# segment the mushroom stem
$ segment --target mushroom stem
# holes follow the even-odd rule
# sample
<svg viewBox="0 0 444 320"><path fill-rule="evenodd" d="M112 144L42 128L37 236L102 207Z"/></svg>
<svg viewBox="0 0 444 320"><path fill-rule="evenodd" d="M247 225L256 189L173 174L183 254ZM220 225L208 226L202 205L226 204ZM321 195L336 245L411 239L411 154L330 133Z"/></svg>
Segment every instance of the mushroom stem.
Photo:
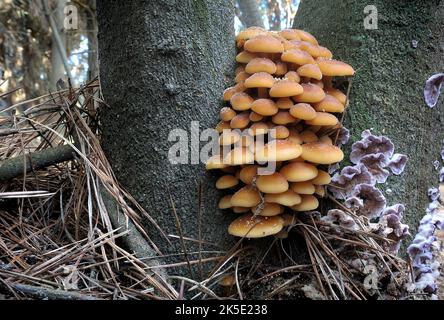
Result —
<svg viewBox="0 0 444 320"><path fill-rule="evenodd" d="M333 84L332 86L332 77L330 76L323 76L323 79L322 79L324 83L325 88L332 88Z"/></svg>
<svg viewBox="0 0 444 320"><path fill-rule="evenodd" d="M266 88L258 88L258 98L267 98L268 96L268 89Z"/></svg>

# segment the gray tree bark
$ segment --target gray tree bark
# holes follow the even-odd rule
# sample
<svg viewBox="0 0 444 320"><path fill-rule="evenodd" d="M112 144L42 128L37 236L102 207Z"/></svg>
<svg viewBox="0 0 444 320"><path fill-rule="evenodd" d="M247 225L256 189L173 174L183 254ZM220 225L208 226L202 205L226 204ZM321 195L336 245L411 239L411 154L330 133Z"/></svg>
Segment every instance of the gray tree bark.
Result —
<svg viewBox="0 0 444 320"><path fill-rule="evenodd" d="M258 0L237 0L237 3L239 7L241 15L239 17L241 21L245 27L249 27L253 26L264 27L264 26L261 15L259 11L259 7Z"/></svg>
<svg viewBox="0 0 444 320"><path fill-rule="evenodd" d="M351 129L353 141L359 140L362 130L373 128L376 134L384 134L392 139L398 152L407 154L410 158L405 171L401 177L392 176L385 185L394 192L386 195L390 204L403 203L407 206L406 218L414 233L428 203L427 188L438 185L438 175L433 165L434 160L439 159L444 132L442 126L444 119L443 100L433 109L429 109L424 103L423 90L426 79L436 72L442 72L444 60L444 46L442 40L444 36L444 1L435 0L431 1L395 1L375 0L370 2L362 0L311 0L302 2L296 16L294 27L302 28L316 36L320 43L332 50L336 58L347 62L354 66L357 71L351 91L350 106L345 121L346 126ZM364 13L364 9L369 3L377 7L378 29L364 29L364 20L371 12Z"/></svg>
<svg viewBox="0 0 444 320"><path fill-rule="evenodd" d="M100 73L103 94L110 107L103 110L103 146L119 180L157 222L167 235L179 235L173 208L173 203L179 218L183 236L199 241L200 237L206 242L199 246L197 242L169 237L170 244L151 223L146 225L149 234L164 254L183 253L184 245L189 254L179 256L178 260L199 260L210 256L191 253L197 251L227 249L233 240L227 235L227 226L232 217L217 210L219 195L214 186L215 178L211 173L206 173L203 165L172 165L168 159L168 150L175 143L167 141L170 131L179 128L190 132L191 121L199 121L201 129L214 127L218 120L218 112L222 106L222 92L230 83L233 76L235 51L233 22L235 5L229 0L167 0L151 1L147 0L121 1L97 0ZM209 270L209 265L202 265L202 276ZM201 204L199 205L199 184L202 191Z"/></svg>

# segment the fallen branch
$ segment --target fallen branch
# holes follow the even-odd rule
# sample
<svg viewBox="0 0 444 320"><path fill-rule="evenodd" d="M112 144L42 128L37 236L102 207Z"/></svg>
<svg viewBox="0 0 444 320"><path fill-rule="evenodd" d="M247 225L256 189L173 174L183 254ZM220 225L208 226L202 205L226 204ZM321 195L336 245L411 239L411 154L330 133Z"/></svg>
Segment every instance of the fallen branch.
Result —
<svg viewBox="0 0 444 320"><path fill-rule="evenodd" d="M57 300L101 300L99 299L88 295L84 295L76 292L72 292L55 289L48 288L44 287L41 287L12 283L7 284L12 288L26 295L36 298L40 299Z"/></svg>
<svg viewBox="0 0 444 320"><path fill-rule="evenodd" d="M75 153L71 146L67 145L63 145L58 147L47 149L24 155L22 155L0 162L0 182L10 180L32 170L37 170L59 163L73 159Z"/></svg>

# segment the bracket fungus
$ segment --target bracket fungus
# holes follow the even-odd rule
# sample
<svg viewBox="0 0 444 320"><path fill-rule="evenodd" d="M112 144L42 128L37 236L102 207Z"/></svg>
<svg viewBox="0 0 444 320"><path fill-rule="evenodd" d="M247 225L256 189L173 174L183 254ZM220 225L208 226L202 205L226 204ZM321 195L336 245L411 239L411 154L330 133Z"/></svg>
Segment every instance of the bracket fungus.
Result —
<svg viewBox="0 0 444 320"><path fill-rule="evenodd" d="M229 193L220 200L219 208L245 214L234 221L227 230L230 234L241 237L254 238L277 234L287 225L282 218L317 209L321 198L325 197L325 187L332 180L328 172L328 165L333 165L342 160L345 155L337 145L343 143L347 134L339 123L338 116L346 107L346 95L332 86L332 76L350 76L354 74L353 68L346 63L331 59L333 54L327 48L320 46L314 36L302 30L286 29L279 32L269 32L259 27L251 27L239 33L236 39L238 51L235 85L225 90L223 94L224 106L220 112L220 122L216 128L219 135L220 154L210 158L206 166L207 170L220 169L222 173L216 183L216 187Z"/></svg>

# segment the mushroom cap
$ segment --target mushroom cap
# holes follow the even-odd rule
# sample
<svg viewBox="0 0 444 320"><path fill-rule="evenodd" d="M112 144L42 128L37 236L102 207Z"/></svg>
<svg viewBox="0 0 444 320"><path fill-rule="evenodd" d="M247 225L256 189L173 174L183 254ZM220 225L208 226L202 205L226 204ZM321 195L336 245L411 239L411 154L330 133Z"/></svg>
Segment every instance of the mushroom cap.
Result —
<svg viewBox="0 0 444 320"><path fill-rule="evenodd" d="M324 197L326 193L325 191L325 187L320 185L315 185L315 194L319 196L320 197Z"/></svg>
<svg viewBox="0 0 444 320"><path fill-rule="evenodd" d="M316 111L323 112L327 112L340 113L344 111L344 105L335 97L329 94L326 94L324 99L323 100L319 102L314 104L313 106Z"/></svg>
<svg viewBox="0 0 444 320"><path fill-rule="evenodd" d="M299 83L300 83L301 80L299 74L295 71L290 71L285 74L284 78L289 80L292 81Z"/></svg>
<svg viewBox="0 0 444 320"><path fill-rule="evenodd" d="M220 209L227 209L232 207L231 203L231 199L232 195L227 195L223 197L219 200L218 207Z"/></svg>
<svg viewBox="0 0 444 320"><path fill-rule="evenodd" d="M228 233L233 236L251 238L260 238L276 234L283 229L283 222L282 218L278 216L268 217L260 216L251 214L247 214L238 218L232 222L228 228Z"/></svg>
<svg viewBox="0 0 444 320"><path fill-rule="evenodd" d="M219 285L223 287L231 287L235 285L236 281L234 274L233 275L232 273L225 276L219 281Z"/></svg>
<svg viewBox="0 0 444 320"><path fill-rule="evenodd" d="M310 104L304 103L299 103L292 106L289 111L292 116L298 119L307 120L311 120L315 118L316 118L316 111Z"/></svg>
<svg viewBox="0 0 444 320"><path fill-rule="evenodd" d="M250 212L251 207L242 207L238 206L234 206L231 208L234 213L243 213Z"/></svg>
<svg viewBox="0 0 444 320"><path fill-rule="evenodd" d="M285 192L278 194L266 194L264 198L266 202L271 203L275 203L290 207L291 206L301 203L301 196L293 191L293 190L290 189Z"/></svg>
<svg viewBox="0 0 444 320"><path fill-rule="evenodd" d="M214 155L208 159L206 163L206 170L220 169L224 168L228 166L228 164L224 163L223 159L222 159L221 155Z"/></svg>
<svg viewBox="0 0 444 320"><path fill-rule="evenodd" d="M264 116L261 115L253 111L251 111L250 114L249 119L250 117L250 121L255 122L257 122L263 120Z"/></svg>
<svg viewBox="0 0 444 320"><path fill-rule="evenodd" d="M237 165L250 164L254 162L254 155L248 148L240 147L236 147L227 154L224 159L224 163L233 166Z"/></svg>
<svg viewBox="0 0 444 320"><path fill-rule="evenodd" d="M314 64L306 64L304 65L303 65L297 69L297 72L300 77L304 77L311 78L319 80L323 79L322 78L322 73L318 66Z"/></svg>
<svg viewBox="0 0 444 320"><path fill-rule="evenodd" d="M260 72L265 72L270 74L274 74L276 71L276 64L271 60L267 58L254 58L246 65L245 70L247 73L252 74Z"/></svg>
<svg viewBox="0 0 444 320"><path fill-rule="evenodd" d="M271 88L276 81L271 75L265 72L260 72L252 75L247 79L245 80L244 84L246 88Z"/></svg>
<svg viewBox="0 0 444 320"><path fill-rule="evenodd" d="M246 51L241 51L236 57L236 62L241 63L247 63L251 61L252 59L257 58L257 55L253 53Z"/></svg>
<svg viewBox="0 0 444 320"><path fill-rule="evenodd" d="M297 144L301 144L303 143L302 139L300 135L297 131L296 129L292 128L289 129L289 133L288 140L289 140ZM292 161L294 160L296 159L292 159Z"/></svg>
<svg viewBox="0 0 444 320"><path fill-rule="evenodd" d="M303 30L297 29L295 29L299 35L302 41L306 41L315 45L318 45L318 42L315 37L311 34Z"/></svg>
<svg viewBox="0 0 444 320"><path fill-rule="evenodd" d="M333 141L329 136L325 135L319 138L319 142L325 143L328 144L333 145Z"/></svg>
<svg viewBox="0 0 444 320"><path fill-rule="evenodd" d="M288 70L287 64L284 63L280 61L279 61L277 62L276 63L276 70L275 75L277 76L281 76L286 74Z"/></svg>
<svg viewBox="0 0 444 320"><path fill-rule="evenodd" d="M284 110L280 110L272 117L272 121L274 124L281 125L285 125L296 122L298 120L292 116L289 111Z"/></svg>
<svg viewBox="0 0 444 320"><path fill-rule="evenodd" d="M216 126L215 130L219 133L221 133L224 131L222 130L231 129L230 122L220 121Z"/></svg>
<svg viewBox="0 0 444 320"><path fill-rule="evenodd" d="M258 147L255 153L255 157L256 161L261 162L271 162L291 160L300 156L302 152L302 147L290 140L286 139L287 140L273 140L269 142L264 146Z"/></svg>
<svg viewBox="0 0 444 320"><path fill-rule="evenodd" d="M237 143L240 139L241 135L240 134L237 130L224 129L221 134L219 138L219 144L222 145L231 145Z"/></svg>
<svg viewBox="0 0 444 320"><path fill-rule="evenodd" d="M312 56L316 58L317 57L319 57L320 53L320 51L319 46L306 41L300 41L299 45L299 49L303 50L307 52Z"/></svg>
<svg viewBox="0 0 444 320"><path fill-rule="evenodd" d="M290 109L294 104L292 100L288 97L283 97L285 98L281 98L277 99L276 104L277 105L279 109L286 110Z"/></svg>
<svg viewBox="0 0 444 320"><path fill-rule="evenodd" d="M246 90L247 89L244 84L244 82L241 82L237 83L234 87L234 88L236 91L237 92L242 92Z"/></svg>
<svg viewBox="0 0 444 320"><path fill-rule="evenodd" d="M292 206L292 210L300 212L305 211L311 211L317 209L319 205L319 201L318 200L315 196L311 195L301 195L301 203L296 205Z"/></svg>
<svg viewBox="0 0 444 320"><path fill-rule="evenodd" d="M244 72L245 71L245 67L244 65L240 65L236 67L235 71L235 75L238 75L240 72Z"/></svg>
<svg viewBox="0 0 444 320"><path fill-rule="evenodd" d="M252 184L254 180L257 175L257 173L259 166L255 165L250 165L246 166L240 170L239 178L243 183L248 184Z"/></svg>
<svg viewBox="0 0 444 320"><path fill-rule="evenodd" d="M289 185L288 182L283 175L277 172L274 173L269 175L261 175L257 176L256 185L259 190L264 193L269 193L273 194L280 193L287 191L289 189Z"/></svg>
<svg viewBox="0 0 444 320"><path fill-rule="evenodd" d="M244 112L237 114L230 122L230 127L233 129L242 129L247 127L250 121L249 116L250 115L249 112Z"/></svg>
<svg viewBox="0 0 444 320"><path fill-rule="evenodd" d="M295 192L301 195L307 195L314 194L316 189L315 190L315 185L310 181L302 181L300 182L292 182L290 188Z"/></svg>
<svg viewBox="0 0 444 320"><path fill-rule="evenodd" d="M284 29L279 32L279 35L287 40L296 40L300 41L301 39L297 30L293 29Z"/></svg>
<svg viewBox="0 0 444 320"><path fill-rule="evenodd" d="M300 136L303 142L303 143L307 143L316 142L318 141L318 137L313 131L309 130L304 130L304 131L300 133Z"/></svg>
<svg viewBox="0 0 444 320"><path fill-rule="evenodd" d="M324 83L322 80L312 79L311 78L310 83L311 83L318 86L323 89L324 89L325 84Z"/></svg>
<svg viewBox="0 0 444 320"><path fill-rule="evenodd" d="M273 100L269 99L256 99L251 105L251 110L263 116L271 116L276 114L279 110L276 104Z"/></svg>
<svg viewBox="0 0 444 320"><path fill-rule="evenodd" d="M284 207L276 203L264 203L261 207L260 203L259 205L252 208L252 212L257 215L264 216L274 216L282 214L284 210Z"/></svg>
<svg viewBox="0 0 444 320"><path fill-rule="evenodd" d="M255 37L259 35L264 35L268 34L268 31L261 27L251 26L253 27L249 27L244 30L240 31L238 35L236 37L236 41L243 40L247 40Z"/></svg>
<svg viewBox="0 0 444 320"><path fill-rule="evenodd" d="M289 137L290 133L288 128L284 126L280 125L279 125L277 126L276 126L270 130L270 134L273 139L285 139Z"/></svg>
<svg viewBox="0 0 444 320"><path fill-rule="evenodd" d="M263 135L267 134L269 129L267 124L263 122L257 122L253 124L252 124L248 130L249 135L254 136L259 135Z"/></svg>
<svg viewBox="0 0 444 320"><path fill-rule="evenodd" d="M300 65L311 64L315 64L315 60L314 59L310 54L305 51L298 49L291 49L282 53L281 58L281 60L287 62L296 64Z"/></svg>
<svg viewBox="0 0 444 320"><path fill-rule="evenodd" d="M344 157L344 155L341 149L337 147L332 145L319 142L309 143L301 145L303 150L301 157L306 160L313 163L322 164L330 164L342 161Z"/></svg>
<svg viewBox="0 0 444 320"><path fill-rule="evenodd" d="M297 182L308 181L313 179L317 177L318 173L318 169L313 165L308 163L300 162L292 162L288 164L281 168L280 172L288 181L293 182Z"/></svg>
<svg viewBox="0 0 444 320"><path fill-rule="evenodd" d="M255 52L266 53L280 53L284 51L284 47L281 41L274 37L270 35L259 35L255 37L246 41L244 45L244 49L250 52L257 53Z"/></svg>
<svg viewBox="0 0 444 320"><path fill-rule="evenodd" d="M303 85L302 83L303 90L304 90L302 94L292 97L294 101L298 102L299 103L314 103L322 101L325 97L325 93L322 88L316 85L309 83L304 83Z"/></svg>
<svg viewBox="0 0 444 320"><path fill-rule="evenodd" d="M340 101L343 105L345 105L347 98L347 97L344 93L337 89L333 88L326 88L325 90L326 94L330 95L334 97Z"/></svg>
<svg viewBox="0 0 444 320"><path fill-rule="evenodd" d="M333 56L332 52L327 48L322 46L318 46L318 57L322 57L324 58L331 59Z"/></svg>
<svg viewBox="0 0 444 320"><path fill-rule="evenodd" d="M236 87L230 87L226 89L225 89L223 93L223 100L225 101L229 101L231 98L237 91L235 88Z"/></svg>
<svg viewBox="0 0 444 320"><path fill-rule="evenodd" d="M227 122L227 121L231 121L237 113L232 109L228 107L223 107L220 111L220 116L221 120Z"/></svg>
<svg viewBox="0 0 444 320"><path fill-rule="evenodd" d="M250 109L251 105L254 101L254 100L251 96L244 92L236 92L238 93L234 93L230 99L230 103L233 109L239 111L244 111Z"/></svg>
<svg viewBox="0 0 444 320"><path fill-rule="evenodd" d="M259 192L258 189L252 186L245 186L232 195L231 200L231 205L233 206L246 207L253 207L257 205L261 202L261 197Z"/></svg>
<svg viewBox="0 0 444 320"><path fill-rule="evenodd" d="M325 171L321 170L318 170L318 176L317 174L316 178L312 179L310 182L316 185L328 185L331 181L331 177L329 173Z"/></svg>
<svg viewBox="0 0 444 320"><path fill-rule="evenodd" d="M244 82L250 75L250 74L244 71L242 71L236 75L235 78L235 82L237 83Z"/></svg>
<svg viewBox="0 0 444 320"><path fill-rule="evenodd" d="M339 121L335 115L325 112L316 112L316 116L314 119L305 121L307 122L305 123L309 125L320 126L332 126L336 125Z"/></svg>
<svg viewBox="0 0 444 320"><path fill-rule="evenodd" d="M274 84L270 90L269 93L271 97L279 98L284 97L289 97L301 94L303 93L303 87L298 83L290 80L284 79L285 80L280 80L274 83Z"/></svg>
<svg viewBox="0 0 444 320"><path fill-rule="evenodd" d="M320 58L316 61L323 75L328 76L350 76L354 75L355 72L353 68L349 65L348 64L341 61L330 59Z"/></svg>
<svg viewBox="0 0 444 320"><path fill-rule="evenodd" d="M231 188L235 186L239 183L239 180L235 177L231 175L225 175L221 177L216 181L216 188L219 189L226 189Z"/></svg>

